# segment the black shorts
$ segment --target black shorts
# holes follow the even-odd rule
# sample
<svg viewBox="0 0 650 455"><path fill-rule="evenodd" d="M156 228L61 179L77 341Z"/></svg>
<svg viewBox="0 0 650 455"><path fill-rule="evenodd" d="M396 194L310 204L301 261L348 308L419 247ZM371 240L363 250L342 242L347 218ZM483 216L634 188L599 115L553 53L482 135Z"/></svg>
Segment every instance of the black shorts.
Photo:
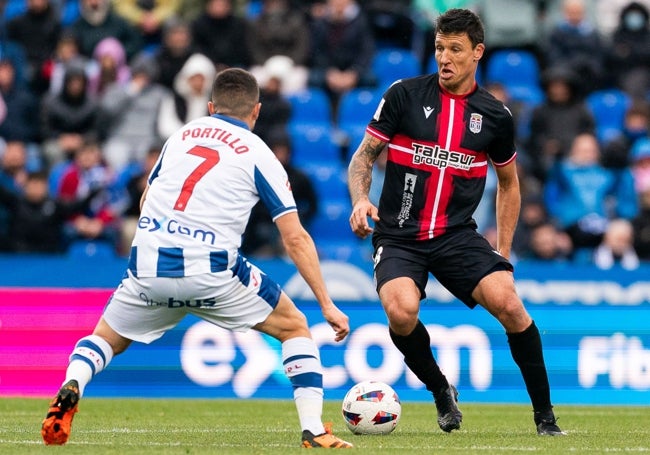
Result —
<svg viewBox="0 0 650 455"><path fill-rule="evenodd" d="M478 303L470 296L481 279L494 271L503 270L513 271L513 266L509 261L495 251L486 239L472 228L460 228L428 241L407 241L382 238L374 239L374 275L377 292L386 281L401 277L409 277L413 279L420 291L422 300L426 297L425 289L429 272L436 278L438 282L469 307L474 308Z"/></svg>

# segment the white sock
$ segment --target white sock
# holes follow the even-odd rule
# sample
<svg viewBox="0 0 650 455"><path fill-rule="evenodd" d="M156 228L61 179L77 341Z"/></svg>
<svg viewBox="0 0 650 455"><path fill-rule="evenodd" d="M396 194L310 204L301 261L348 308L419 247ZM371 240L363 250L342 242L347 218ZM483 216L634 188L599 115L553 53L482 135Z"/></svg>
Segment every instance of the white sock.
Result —
<svg viewBox="0 0 650 455"><path fill-rule="evenodd" d="M113 356L113 352L111 346L101 337L94 335L90 335L79 340L70 356L70 362L66 371L66 376L64 384L71 380L76 380L79 385L80 398L82 396L86 385L89 383L93 376L102 371L110 362Z"/></svg>
<svg viewBox="0 0 650 455"><path fill-rule="evenodd" d="M315 436L325 432L322 420L323 395L322 380L322 368L318 350L312 339L304 337L297 337L285 341L282 345L282 356L285 373L290 380L294 390L294 398L302 430L310 430Z"/></svg>

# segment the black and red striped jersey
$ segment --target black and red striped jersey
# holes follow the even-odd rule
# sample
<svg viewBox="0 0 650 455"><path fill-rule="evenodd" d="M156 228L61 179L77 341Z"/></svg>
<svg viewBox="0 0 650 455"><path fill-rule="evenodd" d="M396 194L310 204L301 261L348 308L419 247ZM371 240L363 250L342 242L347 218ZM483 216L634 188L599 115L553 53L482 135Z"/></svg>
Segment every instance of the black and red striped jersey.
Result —
<svg viewBox="0 0 650 455"><path fill-rule="evenodd" d="M484 89L477 86L468 94L461 96L450 94L439 86L437 73L397 81L387 90L367 128L367 133L388 143L388 159L379 206L380 221L375 225L375 235L414 240L427 240L441 235L451 228L470 225L477 227L472 216L480 201L484 190L489 161L496 166L503 166L515 160L514 125L512 115L504 105Z"/></svg>

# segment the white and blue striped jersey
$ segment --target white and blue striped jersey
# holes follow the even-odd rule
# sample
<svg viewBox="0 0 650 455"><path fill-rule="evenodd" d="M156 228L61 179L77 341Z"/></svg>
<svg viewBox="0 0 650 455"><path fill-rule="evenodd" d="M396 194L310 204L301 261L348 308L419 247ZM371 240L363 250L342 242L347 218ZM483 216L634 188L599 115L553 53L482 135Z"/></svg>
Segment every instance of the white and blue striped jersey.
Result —
<svg viewBox="0 0 650 455"><path fill-rule="evenodd" d="M242 237L253 206L261 199L274 219L286 213L297 210L286 172L269 147L241 121L216 114L192 121L171 136L164 145L161 155L148 180L150 186L142 209L132 247L129 268L134 275L141 277L180 277L227 270L235 265Z"/></svg>

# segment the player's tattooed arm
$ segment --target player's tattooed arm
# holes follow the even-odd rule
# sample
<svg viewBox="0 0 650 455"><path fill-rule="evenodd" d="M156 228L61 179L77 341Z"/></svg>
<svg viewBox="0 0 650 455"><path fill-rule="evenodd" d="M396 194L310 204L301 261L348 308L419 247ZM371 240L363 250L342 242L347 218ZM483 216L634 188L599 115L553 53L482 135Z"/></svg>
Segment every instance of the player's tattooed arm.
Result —
<svg viewBox="0 0 650 455"><path fill-rule="evenodd" d="M384 149L386 142L380 140L370 135L366 134L352 158L348 168L348 183L352 205L356 204L357 201L362 198L367 198L370 188L372 177L372 168L375 161L379 155Z"/></svg>

